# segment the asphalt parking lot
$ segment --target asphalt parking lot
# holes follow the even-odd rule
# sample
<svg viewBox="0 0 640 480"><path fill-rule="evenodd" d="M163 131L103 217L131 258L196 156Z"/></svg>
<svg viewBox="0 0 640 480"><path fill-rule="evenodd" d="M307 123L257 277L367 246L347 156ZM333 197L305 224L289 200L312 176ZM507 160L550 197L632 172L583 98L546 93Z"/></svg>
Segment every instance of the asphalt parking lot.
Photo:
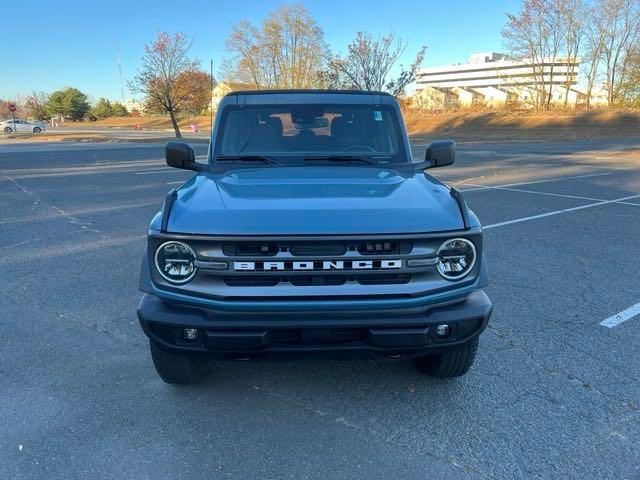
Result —
<svg viewBox="0 0 640 480"><path fill-rule="evenodd" d="M442 381L421 376L407 361L384 359L348 361L310 359L296 362L221 362L206 384L180 388L165 385L155 373L136 316L138 271L147 224L160 206L165 192L191 175L164 167L162 144L56 144L0 146L0 460L0 479L85 478L95 479L228 478L345 478L551 478L640 479L640 314L640 233L640 178L639 140L460 144L457 165L432 172L438 178L457 185L483 223L492 284L487 290L496 307L489 328L481 337L477 363L464 378ZM197 144L197 154L206 155L206 144ZM416 138L416 153L424 149Z"/></svg>

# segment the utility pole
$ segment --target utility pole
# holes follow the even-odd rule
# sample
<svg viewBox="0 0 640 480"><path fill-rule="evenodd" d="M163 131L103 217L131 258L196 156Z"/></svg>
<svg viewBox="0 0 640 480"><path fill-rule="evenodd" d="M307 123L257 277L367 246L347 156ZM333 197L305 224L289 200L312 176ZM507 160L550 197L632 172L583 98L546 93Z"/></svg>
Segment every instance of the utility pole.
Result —
<svg viewBox="0 0 640 480"><path fill-rule="evenodd" d="M121 89L121 102L124 103L125 101L123 77L122 73L122 69L120 53L119 44L117 44L117 62L119 73L119 77Z"/></svg>
<svg viewBox="0 0 640 480"><path fill-rule="evenodd" d="M214 69L214 63L213 59L210 59L210 74L211 78L210 93L211 96L210 101L210 113L211 133L213 130L213 97L214 79L213 75Z"/></svg>

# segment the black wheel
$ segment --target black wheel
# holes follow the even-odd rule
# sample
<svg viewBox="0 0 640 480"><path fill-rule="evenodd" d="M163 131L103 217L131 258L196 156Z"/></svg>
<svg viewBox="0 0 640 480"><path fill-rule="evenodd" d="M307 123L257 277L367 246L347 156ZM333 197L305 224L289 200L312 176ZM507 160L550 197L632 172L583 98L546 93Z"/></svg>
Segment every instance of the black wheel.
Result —
<svg viewBox="0 0 640 480"><path fill-rule="evenodd" d="M199 383L206 379L209 372L209 363L201 356L197 356L171 352L163 350L150 340L150 346L151 354L155 369L164 382L171 384L190 384Z"/></svg>
<svg viewBox="0 0 640 480"><path fill-rule="evenodd" d="M8 133L6 134L12 133L12 128L10 127L5 127L4 129L4 133Z"/></svg>
<svg viewBox="0 0 640 480"><path fill-rule="evenodd" d="M40 127L34 127L33 129L33 133L36 134L40 133L42 131Z"/></svg>
<svg viewBox="0 0 640 480"><path fill-rule="evenodd" d="M474 363L479 341L477 336L468 342L462 345L446 351L442 354L418 357L415 361L417 368L422 372L437 378L445 378L456 377L464 375Z"/></svg>

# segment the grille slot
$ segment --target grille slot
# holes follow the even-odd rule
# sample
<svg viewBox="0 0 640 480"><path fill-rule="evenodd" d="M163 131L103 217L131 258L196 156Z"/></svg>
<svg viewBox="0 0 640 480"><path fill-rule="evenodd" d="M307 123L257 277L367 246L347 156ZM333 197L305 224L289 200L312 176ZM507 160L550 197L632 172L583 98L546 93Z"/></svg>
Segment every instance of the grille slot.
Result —
<svg viewBox="0 0 640 480"><path fill-rule="evenodd" d="M280 249L278 245L272 244L250 244L238 243L240 244L226 245L223 246L223 253L227 256L273 256L277 255Z"/></svg>
<svg viewBox="0 0 640 480"><path fill-rule="evenodd" d="M274 329L270 331L271 338L271 342L278 344L296 345L301 344L300 331L296 329Z"/></svg>
<svg viewBox="0 0 640 480"><path fill-rule="evenodd" d="M390 274L388 275L384 274L379 275L363 275L356 277L357 281L362 285L377 285L400 284L404 284L409 283L411 279L411 275L407 274L396 274L398 275Z"/></svg>
<svg viewBox="0 0 640 480"><path fill-rule="evenodd" d="M224 278L224 280L226 285L236 287L265 287L276 286L280 281L280 277L268 276L228 276Z"/></svg>
<svg viewBox="0 0 640 480"><path fill-rule="evenodd" d="M295 256L306 256L310 257L315 256L341 256L345 254L348 248L347 244L294 244L289 247L290 253Z"/></svg>
<svg viewBox="0 0 640 480"><path fill-rule="evenodd" d="M298 329L276 329L270 330L271 342L275 344L286 345L291 345L333 343L349 343L361 341L365 333L365 329L353 328L338 328L325 331L320 334L316 334L313 330L307 331L303 334L302 330Z"/></svg>
<svg viewBox="0 0 640 480"><path fill-rule="evenodd" d="M406 254L410 252L412 247L410 242L377 241L376 241L367 242L359 243L356 248L360 255L377 255L400 254Z"/></svg>
<svg viewBox="0 0 640 480"><path fill-rule="evenodd" d="M333 329L333 335L336 341L336 342L345 343L359 341L362 339L364 330L355 328L351 329L344 328L344 329Z"/></svg>
<svg viewBox="0 0 640 480"><path fill-rule="evenodd" d="M336 275L315 275L313 276L293 276L289 278L290 283L296 286L310 286L314 285L318 286L333 285L342 285L346 283L347 277L343 275L340 276Z"/></svg>

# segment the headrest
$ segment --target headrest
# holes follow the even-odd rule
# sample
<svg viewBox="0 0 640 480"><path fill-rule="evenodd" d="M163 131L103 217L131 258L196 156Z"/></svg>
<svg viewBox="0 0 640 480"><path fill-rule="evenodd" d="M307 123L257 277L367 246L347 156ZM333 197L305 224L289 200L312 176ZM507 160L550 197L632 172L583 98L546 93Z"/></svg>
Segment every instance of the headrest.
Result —
<svg viewBox="0 0 640 480"><path fill-rule="evenodd" d="M271 117L271 116L266 119L266 125L269 129L271 134L278 136L283 136L283 123L280 117Z"/></svg>
<svg viewBox="0 0 640 480"><path fill-rule="evenodd" d="M352 132L353 128L353 123L349 123L344 117L335 117L332 121L330 131L332 136L337 137L344 136L348 136Z"/></svg>

